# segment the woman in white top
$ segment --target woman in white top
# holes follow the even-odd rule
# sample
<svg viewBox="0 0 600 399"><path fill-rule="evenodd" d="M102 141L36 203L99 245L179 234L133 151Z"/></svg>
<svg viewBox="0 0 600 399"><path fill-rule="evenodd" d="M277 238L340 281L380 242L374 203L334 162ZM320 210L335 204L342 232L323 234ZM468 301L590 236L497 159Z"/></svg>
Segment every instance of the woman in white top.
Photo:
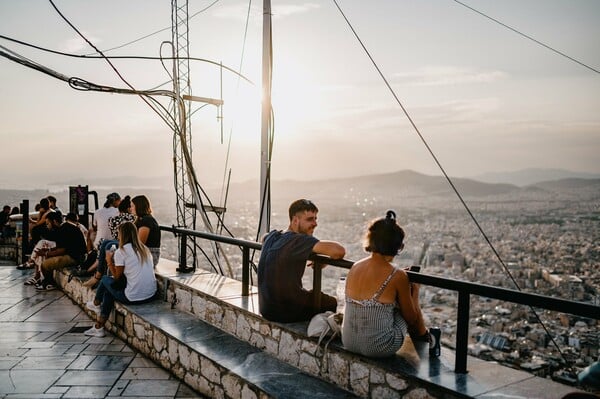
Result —
<svg viewBox="0 0 600 399"><path fill-rule="evenodd" d="M153 266L152 257L147 247L141 243L138 237L137 229L132 222L125 222L119 226L119 248L114 252L106 251L106 260L112 276L103 276L96 291L95 299L86 303L87 308L97 313L97 321L89 330L85 331L84 335L101 337L105 335L104 325L114 307L114 300L126 304L137 304L149 302L153 299L157 289Z"/></svg>

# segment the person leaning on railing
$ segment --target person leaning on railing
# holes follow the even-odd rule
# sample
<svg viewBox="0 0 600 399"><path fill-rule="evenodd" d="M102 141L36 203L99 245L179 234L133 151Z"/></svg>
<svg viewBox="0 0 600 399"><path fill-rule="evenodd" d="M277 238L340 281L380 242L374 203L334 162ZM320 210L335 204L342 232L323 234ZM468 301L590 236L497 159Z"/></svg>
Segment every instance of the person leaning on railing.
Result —
<svg viewBox="0 0 600 399"><path fill-rule="evenodd" d="M304 199L293 201L289 208L289 215L290 223L287 231L272 230L265 237L258 266L258 280L259 308L262 316L271 321L286 322L309 321L315 314L327 311L335 311L337 306L336 298L322 293L317 293L320 297L320 307L315 307L313 301L313 293L303 288L302 279L309 256L313 253L326 255L334 259L342 259L345 254L345 248L340 244L333 241L322 241L312 235L317 225L317 216L318 210L314 202Z"/></svg>
<svg viewBox="0 0 600 399"><path fill-rule="evenodd" d="M342 329L342 341L345 348L353 352L372 357L382 357L394 355L400 348L408 331L414 340L429 341L429 333L425 326L418 299L419 285L409 282L407 273L391 264L392 260L403 247L405 234L402 228L397 224L395 211L386 212L386 217L376 220L369 226L365 241L365 249L371 255L353 264L346 278L346 301Z"/></svg>

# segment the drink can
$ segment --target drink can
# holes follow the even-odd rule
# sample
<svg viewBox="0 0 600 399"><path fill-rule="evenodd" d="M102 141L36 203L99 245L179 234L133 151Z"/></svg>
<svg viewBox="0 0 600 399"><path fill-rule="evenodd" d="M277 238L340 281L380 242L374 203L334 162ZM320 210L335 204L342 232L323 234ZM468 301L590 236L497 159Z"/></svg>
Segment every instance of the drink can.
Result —
<svg viewBox="0 0 600 399"><path fill-rule="evenodd" d="M429 344L429 353L430 357L439 357L441 351L440 344L441 332L440 328L434 327L433 327L429 329L431 340Z"/></svg>

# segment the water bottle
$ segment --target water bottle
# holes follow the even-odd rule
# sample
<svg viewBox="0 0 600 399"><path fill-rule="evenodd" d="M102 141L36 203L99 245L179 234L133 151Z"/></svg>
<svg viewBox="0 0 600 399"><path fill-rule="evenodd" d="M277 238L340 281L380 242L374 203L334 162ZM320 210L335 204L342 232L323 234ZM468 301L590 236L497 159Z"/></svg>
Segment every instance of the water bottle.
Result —
<svg viewBox="0 0 600 399"><path fill-rule="evenodd" d="M440 328L434 327L430 328L429 327L429 331L431 339L429 345L429 356L432 357L439 357L440 355L441 349L440 344L441 332Z"/></svg>
<svg viewBox="0 0 600 399"><path fill-rule="evenodd" d="M344 276L345 277L340 277L338 284L336 288L336 297L338 305L337 307L337 311L338 313L342 313L344 312L345 304L345 293L346 281L346 277Z"/></svg>

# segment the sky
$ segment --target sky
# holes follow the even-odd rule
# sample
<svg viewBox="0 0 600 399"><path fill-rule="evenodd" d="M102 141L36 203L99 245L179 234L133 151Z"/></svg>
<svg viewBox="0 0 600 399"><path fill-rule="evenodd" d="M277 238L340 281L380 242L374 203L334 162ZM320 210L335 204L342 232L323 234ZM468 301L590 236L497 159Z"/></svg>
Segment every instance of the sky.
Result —
<svg viewBox="0 0 600 399"><path fill-rule="evenodd" d="M337 0L390 87L449 176L475 176L482 173L535 168L558 168L600 174L600 74L552 51L452 0ZM275 128L272 168L272 179L311 179L363 175L408 169L439 176L438 166L332 1L273 1L273 101ZM0 56L0 108L2 112L0 173L0 188L29 188L57 182L124 176L169 177L173 174L173 136L169 127L138 96L73 90L68 84ZM262 2L252 2L245 36L246 15L250 3L233 0L189 1L189 19L190 54L240 71L253 85L210 63L191 61L190 78L193 95L224 99L222 125L215 106L202 107L191 116L194 166L201 182L218 183L230 169L232 182L257 179L260 171L260 123ZM593 0L464 0L465 4L595 69L600 71L600 2ZM166 0L91 1L53 0L70 22L107 55L170 56L171 2ZM0 1L0 35L54 50L75 54L95 53L59 15L48 0ZM100 85L127 87L104 59L80 59L52 54L0 39L0 45L69 77L77 76ZM171 61L112 59L119 72L135 89L170 88ZM121 48L110 50L158 31L153 35ZM165 97L156 99L167 106Z"/></svg>

